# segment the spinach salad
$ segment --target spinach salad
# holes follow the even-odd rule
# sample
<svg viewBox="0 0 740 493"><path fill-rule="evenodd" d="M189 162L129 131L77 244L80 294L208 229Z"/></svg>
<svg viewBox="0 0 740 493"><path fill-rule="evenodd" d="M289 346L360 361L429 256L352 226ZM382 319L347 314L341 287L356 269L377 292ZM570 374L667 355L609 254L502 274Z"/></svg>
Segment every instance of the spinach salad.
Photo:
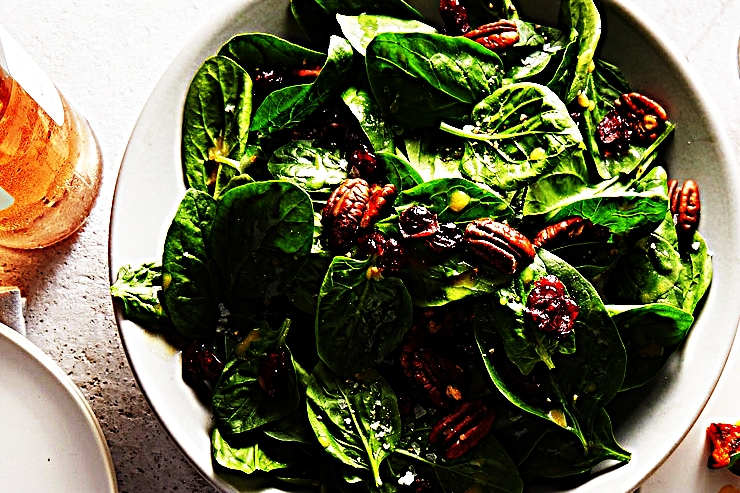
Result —
<svg viewBox="0 0 740 493"><path fill-rule="evenodd" d="M307 38L298 44L264 32L235 35L198 69L185 100L182 130L182 159L186 192L167 232L161 260L122 268L112 289L127 318L168 333L182 349L183 377L203 396L213 413L212 452L215 465L290 487L331 492L520 492L528 483L585 481L596 464L629 462L631 454L615 440L610 416L620 412L620 398L651 380L685 339L713 274L709 249L698 231L699 199L696 183L671 181L657 154L674 127L660 104L632 89L617 67L599 58L600 16L592 0L563 0L559 26L544 26L521 19L511 1L441 0L441 21L428 19L402 0L292 0L289 8Z"/></svg>

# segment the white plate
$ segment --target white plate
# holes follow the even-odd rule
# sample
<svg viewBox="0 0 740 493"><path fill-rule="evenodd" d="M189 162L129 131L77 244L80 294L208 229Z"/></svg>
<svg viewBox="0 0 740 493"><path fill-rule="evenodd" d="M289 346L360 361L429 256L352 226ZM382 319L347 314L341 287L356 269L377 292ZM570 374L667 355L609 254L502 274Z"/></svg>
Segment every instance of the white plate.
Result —
<svg viewBox="0 0 740 493"><path fill-rule="evenodd" d="M577 491L631 492L659 466L684 437L708 400L728 356L740 315L740 306L734 296L740 273L740 204L736 193L740 183L730 149L716 117L681 55L664 36L625 0L607 0L600 2L604 26L602 58L619 65L635 89L663 103L677 128L664 156L672 177L697 179L702 188L703 211L701 229L714 253L715 278L703 309L685 346L671 358L664 372L642 390L642 395L629 410L629 416L615 428L617 437L634 456L628 465L598 476L582 486ZM260 30L286 36L293 29L287 0L239 0L223 6L191 40L166 71L143 110L129 142L118 179L111 222L110 253L111 280L121 266L160 259L167 228L184 193L180 157L180 133L183 101L191 78L204 59L218 50L234 33ZM225 491L254 490L258 486L214 471L210 456L209 433L211 422L209 411L180 377L180 355L165 339L123 319L118 312L119 329L136 378L154 410L170 434L203 475ZM539 21L552 25L558 10L559 0L524 0L522 13L537 12Z"/></svg>
<svg viewBox="0 0 740 493"><path fill-rule="evenodd" d="M0 490L11 492L100 493L117 492L114 468L104 436L99 424L83 395L59 367L42 351L26 339L5 325L0 324L0 436L3 444L0 448Z"/></svg>

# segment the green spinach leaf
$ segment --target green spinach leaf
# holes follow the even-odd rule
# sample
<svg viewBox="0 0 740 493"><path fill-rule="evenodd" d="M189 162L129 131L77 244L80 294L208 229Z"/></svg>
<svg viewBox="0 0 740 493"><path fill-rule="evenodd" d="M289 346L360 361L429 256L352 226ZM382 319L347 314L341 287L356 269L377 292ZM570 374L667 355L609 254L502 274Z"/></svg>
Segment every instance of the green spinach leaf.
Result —
<svg viewBox="0 0 740 493"><path fill-rule="evenodd" d="M123 305L124 317L137 322L145 324L169 323L170 319L159 298L162 288L162 267L161 262L148 262L137 266L125 265L119 269L115 283L110 288L111 295L121 301Z"/></svg>
<svg viewBox="0 0 740 493"><path fill-rule="evenodd" d="M423 16L415 9L403 0L316 0L319 5L328 12L332 14L354 15L367 14L380 14L392 16L401 19L411 19L424 20Z"/></svg>
<svg viewBox="0 0 740 493"><path fill-rule="evenodd" d="M272 331L266 321L261 322L234 349L213 391L212 409L216 426L221 432L231 435L247 432L267 423L273 422L292 414L300 403L295 370L290 352L285 344L285 338L291 323L287 319L280 330ZM260 363L266 355L281 350L287 351L289 364L286 370L286 385L271 397L262 387L258 380Z"/></svg>
<svg viewBox="0 0 740 493"><path fill-rule="evenodd" d="M401 436L401 422L396 397L388 383L374 370L368 370L353 377L344 377L336 374L320 362L312 373L307 392L309 419L319 442L328 453L351 468L370 470L376 486L383 484L380 474L380 465L394 450Z"/></svg>
<svg viewBox="0 0 740 493"><path fill-rule="evenodd" d="M395 152L395 145L394 143L395 135L391 127L383 120L381 111L372 94L363 88L351 87L342 92L342 98L344 102L357 119L362 129L376 153L383 152Z"/></svg>
<svg viewBox="0 0 740 493"><path fill-rule="evenodd" d="M309 196L297 186L285 181L267 181L251 183L232 189L222 197L214 218L210 238L214 258L223 274L223 288L227 296L228 304L227 309L236 315L253 315L256 306L264 300L282 294L307 260L313 241L313 207Z"/></svg>
<svg viewBox="0 0 740 493"><path fill-rule="evenodd" d="M246 474L251 474L258 471L267 472L288 468L291 465L280 458L273 457L261 447L259 441L254 441L248 444L241 444L237 446L232 446L222 435L217 428L213 428L211 439L212 444L213 458L217 464L228 469L239 471Z"/></svg>
<svg viewBox="0 0 740 493"><path fill-rule="evenodd" d="M577 30L579 34L578 43L578 53L573 78L564 101L570 104L584 88L588 77L589 68L593 61L601 33L601 18L593 0L564 0L561 4L561 17L566 25L566 31L573 29Z"/></svg>
<svg viewBox="0 0 740 493"><path fill-rule="evenodd" d="M522 379L520 369L510 367L507 356L513 358L521 356L521 352L509 353L509 346L518 337L515 320L509 323L511 330L503 327L496 317L503 316L516 319L516 312L499 304L489 303L476 309L475 326L476 338L490 375L497 387L513 404L535 415L552 422L573 433L585 447L593 435L595 417L618 391L624 378L626 363L626 353L618 332L593 286L581 276L570 266L545 250L541 249L537 252L547 272L555 275L562 281L571 297L577 302L579 309L573 332L575 336L575 351L552 352L553 369L549 369L543 365L530 365L533 369L531 374L541 387L541 391L535 397L525 395L517 382Z"/></svg>
<svg viewBox="0 0 740 493"><path fill-rule="evenodd" d="M270 158L268 164L268 169L275 179L281 179L289 181L309 192L319 192L328 194L347 177L347 162L338 149L328 149L320 147L316 141L306 140L299 140L291 142L276 150Z"/></svg>
<svg viewBox="0 0 740 493"><path fill-rule="evenodd" d="M622 448L613 436L611 421L606 411L602 409L597 414L594 424L592 436L585 450L582 443L572 435L562 430L553 430L540 440L530 455L519 467L520 472L524 480L528 481L535 477L556 478L587 472L604 460L614 460L622 462L628 462L632 455Z"/></svg>
<svg viewBox="0 0 740 493"><path fill-rule="evenodd" d="M385 169L388 182L394 185L398 192L416 187L424 182L423 178L419 174L405 159L397 155L386 152L381 152L376 154L377 160Z"/></svg>
<svg viewBox="0 0 740 493"><path fill-rule="evenodd" d="M436 130L432 130L425 132L404 132L404 146L405 156L409 163L424 181L429 181L442 178L463 178L459 170L465 153L465 141L448 133Z"/></svg>
<svg viewBox="0 0 740 493"><path fill-rule="evenodd" d="M333 95L337 94L353 64L353 51L351 45L342 38L332 36L326 61L319 75L312 83L286 87L275 91L269 94L257 109L253 118L250 130L256 132L261 137L278 130L290 127L302 121Z"/></svg>
<svg viewBox="0 0 740 493"><path fill-rule="evenodd" d="M524 82L505 86L498 90L475 106L471 118L475 125L460 130L443 123L442 129L467 139L466 154L460 169L464 176L473 181L482 182L495 189L502 190L515 190L531 182L556 167L561 160L571 160L573 152L579 152L584 147L581 135L565 106L551 90L538 84Z"/></svg>
<svg viewBox="0 0 740 493"><path fill-rule="evenodd" d="M359 260L338 256L333 259L320 290L316 318L316 329L317 351L324 363L334 371L343 375L354 374L372 367L382 361L401 341L404 334L411 324L411 298L402 281L397 278L383 278L377 281L367 274L373 260Z"/></svg>
<svg viewBox="0 0 740 493"><path fill-rule="evenodd" d="M187 93L184 108L182 130L182 158L187 186L203 191L212 190L214 180L211 176L215 167L213 163L222 160L239 161L244 152L248 136L252 108L251 103L252 82L247 72L231 60L220 56L213 56L205 61L194 76Z"/></svg>
<svg viewBox="0 0 740 493"><path fill-rule="evenodd" d="M494 53L475 42L466 38L423 33L381 33L367 46L366 59L368 78L374 94L386 117L394 123L415 127L426 126L436 127L441 120L457 119L467 116L472 106L499 88L502 74L500 58Z"/></svg>
<svg viewBox="0 0 740 493"><path fill-rule="evenodd" d="M445 493L462 493L472 491L483 493L520 493L523 488L516 466L504 449L493 436L489 435L474 448L459 459L451 461L430 460L429 456L422 457L401 448L389 459L400 483L418 476L433 482L433 491Z"/></svg>
<svg viewBox="0 0 740 493"><path fill-rule="evenodd" d="M257 69L281 68L286 69L300 69L309 66L322 66L326 59L326 54L292 43L275 35L264 33L245 33L234 36L220 48L219 55L232 59L254 77Z"/></svg>
<svg viewBox="0 0 740 493"><path fill-rule="evenodd" d="M694 320L693 315L670 305L656 303L643 305L610 305L606 306L619 331L627 352L627 366L625 379L620 390L626 390L640 386L652 379L664 365L670 356L687 335Z"/></svg>
<svg viewBox="0 0 740 493"><path fill-rule="evenodd" d="M508 84L533 79L549 69L551 63L557 62L562 55L569 41L561 30L517 20L516 24L519 35L519 41L501 53L501 57L505 68L504 83Z"/></svg>
<svg viewBox="0 0 740 493"><path fill-rule="evenodd" d="M423 205L436 214L440 223L454 222L458 223L467 222L484 217L498 218L502 220L512 218L514 213L505 198L471 181L460 178L444 178L425 182L413 188L406 190L399 194L395 204L401 207L405 205L416 204ZM460 209L460 204L467 200L467 204Z"/></svg>
<svg viewBox="0 0 740 493"><path fill-rule="evenodd" d="M406 20L384 15L379 15L361 14L357 16L349 16L338 14L337 19L344 35L358 53L365 56L367 47L374 38L379 34L387 32L398 33L416 32L427 33L437 33L436 29L429 25L416 20Z"/></svg>
<svg viewBox="0 0 740 493"><path fill-rule="evenodd" d="M665 219L653 233L635 243L629 252L620 259L605 288L605 294L610 303L633 304L664 303L681 309L691 315L711 283L712 273L712 261L705 240L697 231L685 252L680 249L671 213L667 212Z"/></svg>
<svg viewBox="0 0 740 493"><path fill-rule="evenodd" d="M217 286L213 281L212 258L209 242L209 235L216 213L216 202L209 194L189 188L180 204L165 239L162 263L162 284L165 303L175 328L186 337L199 338L208 338L214 334L219 316Z"/></svg>

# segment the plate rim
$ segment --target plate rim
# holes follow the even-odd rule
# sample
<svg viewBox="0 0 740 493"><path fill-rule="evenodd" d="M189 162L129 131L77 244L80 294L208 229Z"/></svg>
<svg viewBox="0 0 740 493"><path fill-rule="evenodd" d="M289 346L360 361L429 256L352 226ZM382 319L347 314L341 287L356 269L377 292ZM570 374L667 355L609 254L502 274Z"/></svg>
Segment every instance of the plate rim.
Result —
<svg viewBox="0 0 740 493"><path fill-rule="evenodd" d="M38 368L43 370L56 382L62 387L66 394L80 411L86 426L92 434L96 448L105 465L109 493L118 493L117 481L114 464L103 430L93 410L82 392L54 360L29 340L5 324L0 323L0 338L7 340L38 364Z"/></svg>

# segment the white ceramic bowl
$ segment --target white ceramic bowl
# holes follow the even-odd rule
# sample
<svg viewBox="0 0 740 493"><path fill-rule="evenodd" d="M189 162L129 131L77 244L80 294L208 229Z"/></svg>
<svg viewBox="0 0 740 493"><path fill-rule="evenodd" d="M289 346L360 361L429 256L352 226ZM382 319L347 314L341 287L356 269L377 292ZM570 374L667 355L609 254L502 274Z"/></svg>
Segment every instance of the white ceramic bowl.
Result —
<svg viewBox="0 0 740 493"><path fill-rule="evenodd" d="M599 3L604 27L601 57L619 66L635 89L661 101L677 128L662 157L672 177L680 179L694 178L700 184L703 203L701 230L714 254L714 280L698 320L683 348L673 355L662 374L647 386L625 420L616 425L617 439L634 454L630 464L596 475L576 491L631 492L666 459L692 426L714 388L731 348L740 314L740 306L734 298L740 273L739 203L736 192L740 187L740 181L719 121L686 64L670 42L624 0L606 0ZM126 151L116 189L111 225L110 248L111 280L121 266L159 259L168 225L185 190L180 166L180 133L183 101L190 81L201 62L237 32L262 31L283 35L298 33L289 13L287 0L241 0L224 5L191 40L166 71L143 110ZM210 456L210 414L180 377L180 355L163 338L125 320L117 314L122 341L139 384L163 425L201 473L224 491L259 491L260 485L226 474L214 473ZM559 0L525 0L520 2L522 17L553 25L557 15ZM425 11L433 11L433 1L428 0Z"/></svg>

